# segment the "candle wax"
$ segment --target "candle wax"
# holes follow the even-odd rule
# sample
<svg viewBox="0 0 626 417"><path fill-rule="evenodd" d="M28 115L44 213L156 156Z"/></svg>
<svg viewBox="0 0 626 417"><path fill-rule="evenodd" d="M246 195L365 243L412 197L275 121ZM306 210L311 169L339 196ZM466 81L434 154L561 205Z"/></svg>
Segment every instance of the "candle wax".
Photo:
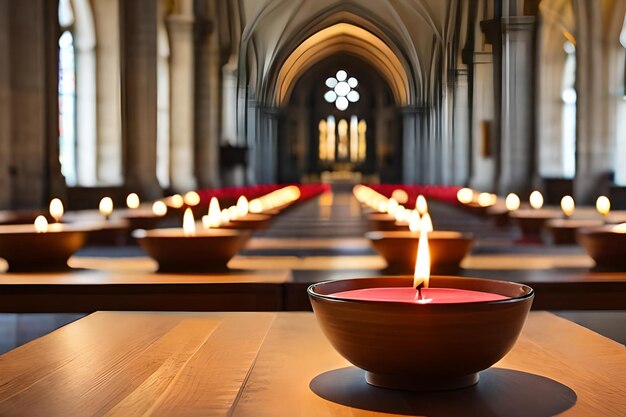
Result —
<svg viewBox="0 0 626 417"><path fill-rule="evenodd" d="M417 297L417 291L411 287L390 287L388 288L369 288L339 292L329 295L339 298L353 300L376 301L382 301L406 303L423 304ZM504 300L510 298L499 294L468 290L449 288L423 288L421 291L423 299L428 300L426 304L447 304L496 301Z"/></svg>

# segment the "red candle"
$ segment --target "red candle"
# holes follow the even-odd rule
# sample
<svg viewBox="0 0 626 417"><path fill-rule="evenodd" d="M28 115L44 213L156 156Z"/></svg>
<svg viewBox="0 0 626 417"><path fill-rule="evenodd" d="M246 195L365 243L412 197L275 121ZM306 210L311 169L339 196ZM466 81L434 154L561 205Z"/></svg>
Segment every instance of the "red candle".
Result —
<svg viewBox="0 0 626 417"><path fill-rule="evenodd" d="M385 287L381 288L369 288L339 292L330 295L334 297L351 300L376 301L381 301L420 304L448 304L478 302L487 302L504 300L508 298L499 294L468 290L449 288L424 288L421 290L422 298L418 298L418 293L414 288L408 287Z"/></svg>

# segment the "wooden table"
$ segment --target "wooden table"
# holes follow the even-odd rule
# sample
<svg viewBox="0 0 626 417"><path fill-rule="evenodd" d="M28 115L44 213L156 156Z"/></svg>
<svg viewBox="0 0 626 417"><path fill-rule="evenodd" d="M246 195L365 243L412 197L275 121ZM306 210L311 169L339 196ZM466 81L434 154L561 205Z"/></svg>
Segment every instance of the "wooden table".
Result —
<svg viewBox="0 0 626 417"><path fill-rule="evenodd" d="M373 388L364 383L362 371L352 367L333 350L320 331L312 313L177 313L99 312L0 356L0 416L167 416L293 417L413 415L446 416L451 415L502 416L622 416L626 414L626 350L623 346L566 320L544 312L531 312L522 335L514 348L502 361L482 374L478 386L458 391L431 393L409 393Z"/></svg>

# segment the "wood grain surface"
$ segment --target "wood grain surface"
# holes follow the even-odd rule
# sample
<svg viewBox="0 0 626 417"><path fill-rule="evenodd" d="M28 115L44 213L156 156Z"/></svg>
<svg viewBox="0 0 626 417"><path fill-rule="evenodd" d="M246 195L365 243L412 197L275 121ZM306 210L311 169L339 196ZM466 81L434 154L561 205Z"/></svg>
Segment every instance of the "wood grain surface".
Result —
<svg viewBox="0 0 626 417"><path fill-rule="evenodd" d="M477 387L448 392L413 393L372 388L364 382L362 371L351 366L333 350L319 329L312 313L183 313L99 312L0 356L0 416L207 416L263 417L328 416L447 415L514 416L623 416L626 411L626 350L624 346L549 313L531 313L522 334L515 347L502 361L483 373Z"/></svg>

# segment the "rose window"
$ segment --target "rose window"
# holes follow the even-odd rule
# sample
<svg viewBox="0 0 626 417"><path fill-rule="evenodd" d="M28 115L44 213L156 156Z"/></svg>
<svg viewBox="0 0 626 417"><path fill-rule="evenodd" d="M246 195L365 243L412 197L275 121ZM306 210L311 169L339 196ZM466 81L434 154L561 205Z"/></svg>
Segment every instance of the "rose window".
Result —
<svg viewBox="0 0 626 417"><path fill-rule="evenodd" d="M334 77L328 77L325 83L330 90L325 93L324 98L328 103L334 103L338 110L343 111L347 109L350 103L355 103L360 99L360 95L355 89L358 85L357 79L353 77L348 77L347 71L339 70Z"/></svg>

